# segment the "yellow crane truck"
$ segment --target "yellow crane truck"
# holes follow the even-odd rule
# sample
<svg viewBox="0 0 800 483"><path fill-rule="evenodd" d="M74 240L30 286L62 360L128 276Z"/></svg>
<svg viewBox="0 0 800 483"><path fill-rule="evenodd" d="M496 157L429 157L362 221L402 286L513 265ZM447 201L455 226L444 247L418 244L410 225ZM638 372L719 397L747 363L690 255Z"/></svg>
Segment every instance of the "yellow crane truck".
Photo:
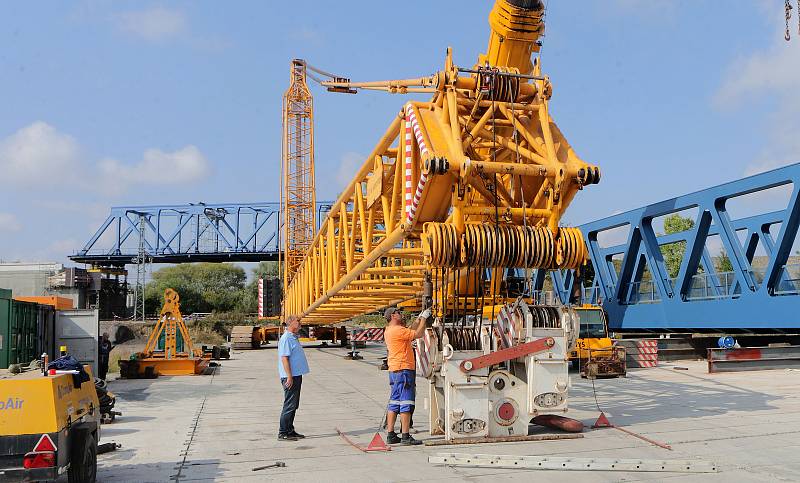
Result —
<svg viewBox="0 0 800 483"><path fill-rule="evenodd" d="M88 381L80 383L74 374L44 375L41 370L31 370L18 374L0 374L0 482L54 481L66 473L70 483L92 483L96 480L97 460L97 447L100 434L100 409L91 371L87 365Z"/></svg>
<svg viewBox="0 0 800 483"><path fill-rule="evenodd" d="M613 341L609 336L606 316L601 306L594 305L574 306L580 318L580 330L575 350L570 354L570 359L577 362L582 377L590 378L603 377L617 377L626 375L626 355L623 347L615 346Z"/></svg>

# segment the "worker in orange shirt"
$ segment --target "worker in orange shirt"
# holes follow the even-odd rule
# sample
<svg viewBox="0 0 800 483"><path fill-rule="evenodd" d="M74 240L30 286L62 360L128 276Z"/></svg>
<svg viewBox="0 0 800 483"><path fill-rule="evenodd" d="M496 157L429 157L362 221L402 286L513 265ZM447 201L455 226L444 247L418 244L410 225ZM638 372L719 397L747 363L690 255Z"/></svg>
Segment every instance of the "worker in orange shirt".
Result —
<svg viewBox="0 0 800 483"><path fill-rule="evenodd" d="M431 315L431 310L427 309L420 313L414 329L405 327L401 313L398 308L387 308L384 315L387 321L387 327L384 333L384 339L388 354L389 380L391 391L387 412L387 443L392 444L417 445L423 443L413 438L409 432L412 411L415 403L415 390L416 372L414 351L411 344L413 340L422 338L426 327L426 321ZM398 412L400 414L401 430L400 438L394 430Z"/></svg>

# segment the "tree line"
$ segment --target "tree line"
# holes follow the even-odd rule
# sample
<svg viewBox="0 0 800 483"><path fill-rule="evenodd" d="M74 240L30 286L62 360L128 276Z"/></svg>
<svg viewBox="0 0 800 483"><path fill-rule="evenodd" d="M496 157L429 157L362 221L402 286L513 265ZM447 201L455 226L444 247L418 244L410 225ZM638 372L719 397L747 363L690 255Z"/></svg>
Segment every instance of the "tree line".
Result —
<svg viewBox="0 0 800 483"><path fill-rule="evenodd" d="M197 313L224 312L255 313L257 309L258 279L263 276L277 277L279 273L279 266L277 262L260 262L252 271L249 282L246 270L240 266L232 263L197 263L181 264L162 268L154 272L151 279L145 286L145 306L147 314L154 314L159 312L163 304L164 289L172 288L180 295L181 312L186 314Z"/></svg>

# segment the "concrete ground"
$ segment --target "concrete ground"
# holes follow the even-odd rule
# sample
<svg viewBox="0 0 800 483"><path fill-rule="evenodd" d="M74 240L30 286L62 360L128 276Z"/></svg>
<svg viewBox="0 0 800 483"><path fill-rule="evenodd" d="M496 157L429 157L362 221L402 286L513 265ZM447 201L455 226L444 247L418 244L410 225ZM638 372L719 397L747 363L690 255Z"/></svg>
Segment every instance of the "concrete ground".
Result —
<svg viewBox="0 0 800 483"><path fill-rule="evenodd" d="M366 446L381 419L387 395L387 374L378 369L385 347L375 344L363 351L364 361L344 360L344 349L306 347L312 373L305 378L295 427L308 438L295 443L275 440L283 393L278 380L275 348L236 352L211 376L193 376L110 382L110 389L118 395L117 408L124 413L115 423L103 426L101 442L116 441L123 448L99 457L99 481L107 482L216 481L482 481L486 480L593 481L797 481L800 465L800 372L785 370L707 375L705 362L664 364L660 368L631 370L627 378L596 381L597 401L615 424L673 447L671 452L614 429L586 430L584 438L571 440L428 447L394 447L390 453L361 453L341 439L334 428L338 427ZM485 469L433 466L427 456L444 452L609 458L690 459L716 462L721 472L714 474L640 473ZM598 414L591 382L573 376L569 415L591 426ZM422 393L416 398L420 409L415 418L420 440L429 438ZM279 461L287 465L255 472L251 469Z"/></svg>

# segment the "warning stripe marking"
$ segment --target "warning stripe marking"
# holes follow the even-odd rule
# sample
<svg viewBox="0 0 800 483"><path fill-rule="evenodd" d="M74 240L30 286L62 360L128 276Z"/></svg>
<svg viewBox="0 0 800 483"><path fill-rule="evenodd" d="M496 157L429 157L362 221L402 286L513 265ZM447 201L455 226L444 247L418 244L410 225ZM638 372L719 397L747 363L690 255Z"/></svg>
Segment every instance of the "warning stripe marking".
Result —
<svg viewBox="0 0 800 483"><path fill-rule="evenodd" d="M421 173L413 198L409 202L410 192L408 184L410 179L411 171L410 169L411 165L410 144L406 144L406 178L407 182L406 191L406 206L407 222L412 225L415 220L416 212L418 207L425 187L427 183L428 177L426 173ZM409 137L409 125L416 139L421 156L425 158L429 156L429 151L422 134L420 126L411 103L407 103L405 107L406 118L409 120L406 123L406 137Z"/></svg>
<svg viewBox="0 0 800 483"><path fill-rule="evenodd" d="M415 350L415 356L418 374L424 377L430 377L432 371L431 362L430 349L433 344L429 330L426 330L422 338L417 339Z"/></svg>
<svg viewBox="0 0 800 483"><path fill-rule="evenodd" d="M264 318L263 301L263 279L259 277L258 282L258 318Z"/></svg>
<svg viewBox="0 0 800 483"><path fill-rule="evenodd" d="M633 351L629 351L626 359L634 367L658 367L658 341L653 339L647 339L645 340L636 340L634 344L635 348Z"/></svg>
<svg viewBox="0 0 800 483"><path fill-rule="evenodd" d="M351 339L354 341L383 341L385 328L368 328L358 332L354 332Z"/></svg>
<svg viewBox="0 0 800 483"><path fill-rule="evenodd" d="M412 127L410 121L405 121L405 156L404 160L405 172L405 213L410 216L412 205L412 179L413 175L412 136Z"/></svg>

